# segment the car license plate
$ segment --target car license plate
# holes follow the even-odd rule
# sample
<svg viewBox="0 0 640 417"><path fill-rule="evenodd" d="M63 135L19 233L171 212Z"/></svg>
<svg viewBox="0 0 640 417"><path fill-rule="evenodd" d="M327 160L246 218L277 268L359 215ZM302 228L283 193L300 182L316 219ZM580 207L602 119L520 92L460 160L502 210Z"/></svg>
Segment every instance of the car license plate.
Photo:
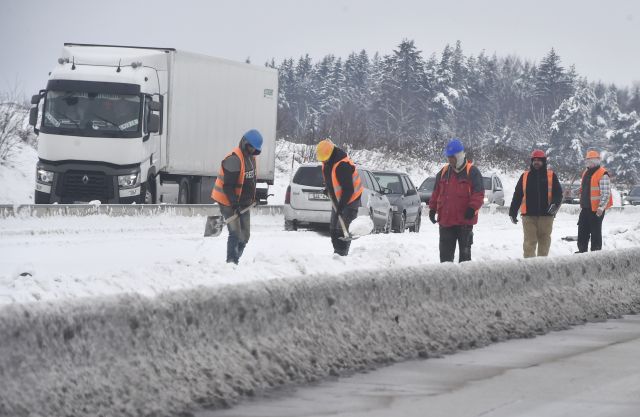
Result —
<svg viewBox="0 0 640 417"><path fill-rule="evenodd" d="M328 200L328 198L325 194L319 193L314 193L310 195L310 199L313 200Z"/></svg>

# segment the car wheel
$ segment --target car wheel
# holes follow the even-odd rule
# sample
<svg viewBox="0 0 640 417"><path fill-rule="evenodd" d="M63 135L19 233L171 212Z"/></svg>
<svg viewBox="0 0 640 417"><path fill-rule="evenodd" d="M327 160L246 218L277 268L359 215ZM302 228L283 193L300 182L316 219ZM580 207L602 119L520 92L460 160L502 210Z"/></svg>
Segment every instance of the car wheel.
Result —
<svg viewBox="0 0 640 417"><path fill-rule="evenodd" d="M398 227L396 230L397 233L404 233L406 228L406 213L403 212L401 215L399 225L398 223Z"/></svg>
<svg viewBox="0 0 640 417"><path fill-rule="evenodd" d="M374 225L372 233L379 233L380 230L379 229L376 225L374 216L373 211L374 210L370 209L370 218L372 222L373 226Z"/></svg>
<svg viewBox="0 0 640 417"><path fill-rule="evenodd" d="M393 216L393 212L391 211L389 211L386 222L384 228L384 233L389 234L392 230Z"/></svg>
<svg viewBox="0 0 640 417"><path fill-rule="evenodd" d="M298 227L296 222L292 220L285 220L284 225L285 232L286 231L297 231Z"/></svg>
<svg viewBox="0 0 640 417"><path fill-rule="evenodd" d="M409 227L409 231L412 232L417 233L420 231L421 223L421 211L419 211L417 217L413 226Z"/></svg>

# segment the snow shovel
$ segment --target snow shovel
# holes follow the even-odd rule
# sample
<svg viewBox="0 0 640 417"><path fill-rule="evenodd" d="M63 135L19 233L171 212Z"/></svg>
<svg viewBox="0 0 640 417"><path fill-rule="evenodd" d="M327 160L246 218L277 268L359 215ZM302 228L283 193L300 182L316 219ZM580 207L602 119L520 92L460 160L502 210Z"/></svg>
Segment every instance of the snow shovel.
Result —
<svg viewBox="0 0 640 417"><path fill-rule="evenodd" d="M221 216L208 216L205 226L204 237L217 236L221 234L224 227L230 223L238 219L238 214L236 213L227 219L223 221ZM249 206L241 210L239 214L243 214L248 211L252 209L256 204L255 202Z"/></svg>
<svg viewBox="0 0 640 417"><path fill-rule="evenodd" d="M332 198L329 198L332 204L332 206L337 216L344 235L345 236L338 238L341 240L346 241L350 241L358 239L361 236L354 236L350 235L342 217L342 216L337 213L337 209L335 203Z"/></svg>

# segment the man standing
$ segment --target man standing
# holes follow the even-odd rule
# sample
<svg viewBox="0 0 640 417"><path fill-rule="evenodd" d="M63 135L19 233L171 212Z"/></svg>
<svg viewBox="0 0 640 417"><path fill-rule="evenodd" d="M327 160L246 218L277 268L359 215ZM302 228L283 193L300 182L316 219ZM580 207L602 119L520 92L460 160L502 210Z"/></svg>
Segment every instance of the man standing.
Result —
<svg viewBox="0 0 640 417"><path fill-rule="evenodd" d="M440 222L439 232L440 238L439 248L441 262L453 262L457 241L459 248L459 262L471 261L471 247L473 243L473 225L477 224L479 210L483 204L484 196L483 180L480 171L469 162L466 157L463 144L459 140L454 138L448 144L445 151L449 163L437 174L434 190L429 203L429 216L432 223Z"/></svg>
<svg viewBox="0 0 640 417"><path fill-rule="evenodd" d="M581 210L578 223L578 252L582 253L587 252L589 244L589 240L591 240L591 251L601 250L602 246L602 224L606 210L613 205L609 175L605 168L600 166L600 154L596 151L592 150L587 152L586 157L586 170L583 172L580 191L580 202Z"/></svg>
<svg viewBox="0 0 640 417"><path fill-rule="evenodd" d="M239 217L228 223L227 262L238 264L240 258L250 237L250 211L240 212L255 203L257 169L256 162L256 156L260 154L263 141L262 135L254 129L245 133L241 139L239 145L228 154L222 162L211 196L219 204L222 215L226 219L234 215Z"/></svg>
<svg viewBox="0 0 640 417"><path fill-rule="evenodd" d="M328 196L334 203L334 209L332 209L330 227L331 239L335 254L347 257L351 242L340 239L345 236L338 219L342 217L347 231L351 223L357 216L361 196L363 189L359 175L354 163L343 150L339 148L329 139L324 139L318 143L316 151L318 161L322 162L322 172Z"/></svg>
<svg viewBox="0 0 640 417"><path fill-rule="evenodd" d="M549 252L554 218L562 202L562 189L556 174L547 168L547 161L546 154L541 150L534 150L531 155L531 164L530 169L522 174L516 186L510 207L509 216L514 224L518 224L517 215L520 209L522 219L524 238L523 246L524 258L535 257L537 248L537 256L547 256Z"/></svg>

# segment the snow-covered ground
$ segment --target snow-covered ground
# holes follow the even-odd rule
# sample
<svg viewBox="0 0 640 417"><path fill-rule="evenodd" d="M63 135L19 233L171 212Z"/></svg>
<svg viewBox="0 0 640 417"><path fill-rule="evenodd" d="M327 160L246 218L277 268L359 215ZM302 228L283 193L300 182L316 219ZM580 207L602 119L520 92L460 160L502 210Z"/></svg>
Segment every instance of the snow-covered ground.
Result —
<svg viewBox="0 0 640 417"><path fill-rule="evenodd" d="M437 228L424 219L422 232L414 233L365 236L353 242L350 255L345 258L334 256L329 236L315 231L284 232L282 216L257 215L252 218L251 240L239 265L226 264L226 231L217 238L202 238L205 219L201 217L180 217L167 215L154 217L111 217L103 216L0 219L0 303L25 302L135 292L151 296L167 290L237 283L275 278L333 273L362 269L379 269L435 263L439 261ZM521 258L522 254L522 231L520 225L513 225L504 214L482 214L475 232L472 254L474 261ZM621 213L608 213L603 228L605 250L640 246L640 210L626 210ZM560 212L556 220L550 256L569 255L576 250L576 243L562 241L560 237L577 234L576 216Z"/></svg>
<svg viewBox="0 0 640 417"><path fill-rule="evenodd" d="M37 151L32 147L23 143L19 143L12 158L4 164L0 164L0 204L32 204L34 201L34 192L35 170L37 159Z"/></svg>

